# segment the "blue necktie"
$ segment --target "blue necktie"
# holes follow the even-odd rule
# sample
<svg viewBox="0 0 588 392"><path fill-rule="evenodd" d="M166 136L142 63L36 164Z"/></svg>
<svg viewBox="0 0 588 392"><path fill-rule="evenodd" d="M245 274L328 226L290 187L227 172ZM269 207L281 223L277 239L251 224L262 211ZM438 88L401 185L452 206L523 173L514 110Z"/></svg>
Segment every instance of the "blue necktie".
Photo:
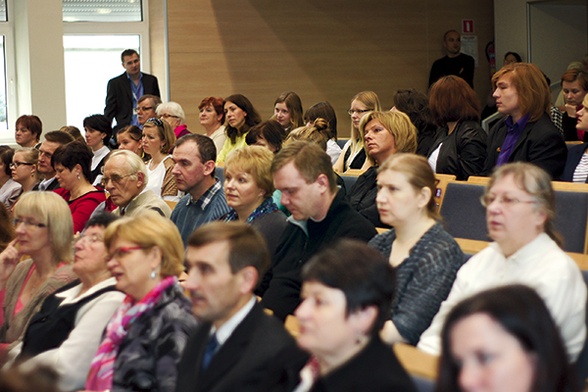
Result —
<svg viewBox="0 0 588 392"><path fill-rule="evenodd" d="M209 365L219 346L219 342L218 341L215 333L210 336L210 337L205 350L202 361L202 369L203 371L207 369Z"/></svg>

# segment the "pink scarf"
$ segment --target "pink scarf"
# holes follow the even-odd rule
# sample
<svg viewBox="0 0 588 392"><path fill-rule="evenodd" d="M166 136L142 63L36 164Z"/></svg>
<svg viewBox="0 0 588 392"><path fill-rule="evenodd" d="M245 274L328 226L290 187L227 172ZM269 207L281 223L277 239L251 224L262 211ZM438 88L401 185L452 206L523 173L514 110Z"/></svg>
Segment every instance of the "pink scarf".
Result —
<svg viewBox="0 0 588 392"><path fill-rule="evenodd" d="M128 330L134 321L142 315L152 309L159 299L163 291L176 283L176 278L172 276L164 279L140 301L136 303L128 294L106 327L106 332L95 356L92 361L86 382L85 389L94 391L111 389L114 369L114 364L119 347L125 337Z"/></svg>

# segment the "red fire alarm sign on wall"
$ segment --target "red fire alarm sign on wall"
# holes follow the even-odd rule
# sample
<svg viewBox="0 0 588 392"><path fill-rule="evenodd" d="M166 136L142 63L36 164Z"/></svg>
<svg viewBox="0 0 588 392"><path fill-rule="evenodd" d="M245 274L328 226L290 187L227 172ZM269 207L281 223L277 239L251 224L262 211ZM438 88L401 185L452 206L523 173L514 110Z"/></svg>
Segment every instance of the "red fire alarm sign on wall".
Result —
<svg viewBox="0 0 588 392"><path fill-rule="evenodd" d="M474 32L474 24L473 20L469 19L465 19L463 20L462 21L462 33L465 34L473 34Z"/></svg>

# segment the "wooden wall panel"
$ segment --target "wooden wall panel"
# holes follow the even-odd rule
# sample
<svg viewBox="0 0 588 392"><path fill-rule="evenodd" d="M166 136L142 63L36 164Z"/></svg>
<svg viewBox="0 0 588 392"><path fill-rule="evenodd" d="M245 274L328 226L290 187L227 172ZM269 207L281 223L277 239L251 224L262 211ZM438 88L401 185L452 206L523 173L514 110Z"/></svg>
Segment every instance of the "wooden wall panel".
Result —
<svg viewBox="0 0 588 392"><path fill-rule="evenodd" d="M284 90L295 90L301 97L305 109L321 100L329 100L337 110L340 136L347 136L349 132L349 117L346 113L350 98L357 92L370 89L377 92L386 108L391 107L393 94L397 89L413 87L424 91L427 87L428 73L433 60L442 56L441 35L449 28L460 29L462 19L474 19L478 38L479 66L476 70L476 89L481 98L489 92L488 67L484 54L486 42L493 39L493 0L466 1L458 0L449 3L439 0L366 0L361 2L346 0L299 0L292 2L269 0L168 0L168 40L171 99L180 102L186 112L190 130L201 132L197 116L197 105L204 96L212 95L224 97L238 91L249 97L264 118L271 116L274 98Z"/></svg>

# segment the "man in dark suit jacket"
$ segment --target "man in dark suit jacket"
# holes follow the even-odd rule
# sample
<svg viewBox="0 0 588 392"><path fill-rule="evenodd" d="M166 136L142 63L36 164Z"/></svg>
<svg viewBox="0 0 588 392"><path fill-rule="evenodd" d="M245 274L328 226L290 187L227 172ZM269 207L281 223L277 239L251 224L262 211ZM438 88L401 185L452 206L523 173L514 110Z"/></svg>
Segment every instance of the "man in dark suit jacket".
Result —
<svg viewBox="0 0 588 392"><path fill-rule="evenodd" d="M249 225L239 222L214 222L200 227L191 235L186 252L186 259L190 272L184 286L190 293L193 313L202 323L189 340L179 365L176 391L186 392L191 391L227 392L232 391L269 391L278 387L289 389L297 384L299 371L307 360L307 355L298 349L294 340L285 330L278 320L266 314L256 300L253 291L260 276L269 263L269 253L263 237Z"/></svg>
<svg viewBox="0 0 588 392"><path fill-rule="evenodd" d="M121 53L122 64L125 69L124 73L108 81L106 102L104 114L111 122L114 117L117 123L114 129L114 135L121 128L130 124L137 125L137 118L134 114L134 110L140 97L146 94L154 95L160 97L160 92L157 79L155 76L140 71L140 59L138 53L132 49L127 49Z"/></svg>

